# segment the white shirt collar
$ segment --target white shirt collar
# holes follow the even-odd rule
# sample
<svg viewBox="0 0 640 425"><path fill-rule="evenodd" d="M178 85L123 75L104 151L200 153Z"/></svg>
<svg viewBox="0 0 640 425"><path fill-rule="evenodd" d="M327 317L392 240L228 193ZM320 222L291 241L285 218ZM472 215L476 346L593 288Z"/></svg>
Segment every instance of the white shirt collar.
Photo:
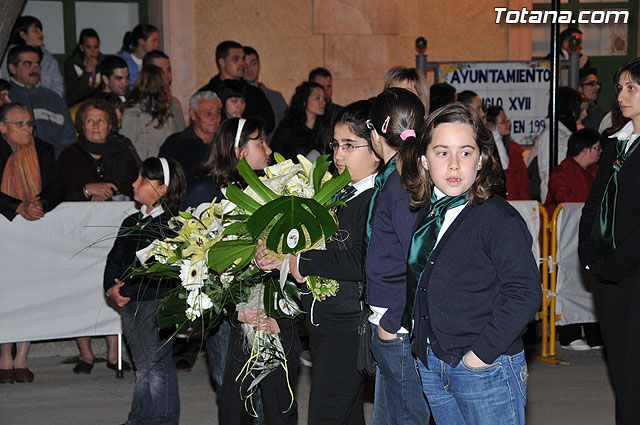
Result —
<svg viewBox="0 0 640 425"><path fill-rule="evenodd" d="M445 196L447 195L435 186L433 186L433 189L437 199L439 200ZM467 206L465 205L469 202L465 202L465 204L459 206L454 208L452 208L449 210L447 211L461 211L462 207ZM446 213L449 214L449 212Z"/></svg>
<svg viewBox="0 0 640 425"><path fill-rule="evenodd" d="M149 212L147 212L147 208L146 205L142 205L140 209L140 213L141 211L143 215L143 219L149 216L154 217L154 218L162 214L164 211L161 205L159 205L154 208Z"/></svg>
<svg viewBox="0 0 640 425"><path fill-rule="evenodd" d="M354 194L350 199L354 198L363 192L369 189L374 187L376 177L378 173L374 173L370 175L351 185L357 190Z"/></svg>
<svg viewBox="0 0 640 425"><path fill-rule="evenodd" d="M637 138L640 134L633 134L634 126L633 121L629 121L623 128L614 134L608 137L611 138L616 138L619 140L625 140L633 136L633 139Z"/></svg>
<svg viewBox="0 0 640 425"><path fill-rule="evenodd" d="M140 68L142 67L143 59L140 59L136 57L133 53L131 53L131 57L135 64Z"/></svg>
<svg viewBox="0 0 640 425"><path fill-rule="evenodd" d="M639 137L640 137L640 133L633 134L634 126L633 121L629 121L623 128L614 134L608 137L612 138L616 138L618 140L627 140L625 147L625 153L626 153L634 141Z"/></svg>

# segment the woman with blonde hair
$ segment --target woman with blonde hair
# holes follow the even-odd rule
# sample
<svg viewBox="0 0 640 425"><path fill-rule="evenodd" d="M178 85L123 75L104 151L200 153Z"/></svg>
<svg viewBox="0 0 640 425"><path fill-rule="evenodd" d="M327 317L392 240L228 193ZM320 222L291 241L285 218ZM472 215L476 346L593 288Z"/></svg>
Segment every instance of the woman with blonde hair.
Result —
<svg viewBox="0 0 640 425"><path fill-rule="evenodd" d="M129 138L132 142L142 160L157 155L160 147L167 137L177 131L176 123L170 108L172 97L168 84L163 72L159 67L152 65L146 65L141 69L130 97L123 107L121 134Z"/></svg>
<svg viewBox="0 0 640 425"><path fill-rule="evenodd" d="M384 90L394 87L403 88L410 91L419 97L425 108L425 110L428 110L429 100L429 85L424 75L415 68L409 68L397 66L388 70L385 76L385 83Z"/></svg>

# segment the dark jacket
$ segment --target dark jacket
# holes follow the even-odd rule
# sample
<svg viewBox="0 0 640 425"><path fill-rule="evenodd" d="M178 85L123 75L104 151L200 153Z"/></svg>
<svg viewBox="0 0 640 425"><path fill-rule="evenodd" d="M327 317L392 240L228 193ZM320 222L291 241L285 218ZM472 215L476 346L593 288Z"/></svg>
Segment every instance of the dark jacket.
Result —
<svg viewBox="0 0 640 425"><path fill-rule="evenodd" d="M109 137L107 143L111 144L110 150L102 156L101 162L104 176L99 175L96 163L90 153L77 143L68 147L63 151L58 160L58 169L64 180L67 191L67 201L87 201L82 188L88 183L105 182L112 182L118 187L118 191L132 199L133 195L132 184L138 176L138 165L133 153L130 141L123 136L116 134Z"/></svg>
<svg viewBox="0 0 640 425"><path fill-rule="evenodd" d="M286 159L291 159L297 162L296 158L298 154L305 156L314 149L321 154L325 153L322 145L320 139L323 130L318 128L311 129L304 125L296 125L290 122L282 121L273 134L270 145L271 150L280 154Z"/></svg>
<svg viewBox="0 0 640 425"><path fill-rule="evenodd" d="M244 118L254 117L262 120L264 124L266 133L270 133L275 127L275 122L274 113L269 102L269 101L263 91L259 88L246 83L246 81L241 79L245 86L246 106L243 115ZM218 93L219 88L222 81L219 74L217 74L204 86L197 91L211 91Z"/></svg>
<svg viewBox="0 0 640 425"><path fill-rule="evenodd" d="M159 156L164 157L173 158L183 167L189 188L194 178L194 172L197 166L207 159L209 151L209 147L195 132L192 123L184 131L175 133L168 137L159 149Z"/></svg>
<svg viewBox="0 0 640 425"><path fill-rule="evenodd" d="M605 145L599 164L599 168L583 209L579 229L579 255L581 264L589 267L591 273L603 281L613 283L620 283L623 278L638 273L640 264L640 203L640 148L635 150L626 161L618 173L618 191L614 233L616 244L616 248L611 256L604 258L591 242L590 235L594 222L598 217L600 210L600 204L608 181L613 171L612 167L617 155L615 138Z"/></svg>
<svg viewBox="0 0 640 425"><path fill-rule="evenodd" d="M183 210L189 207L196 207L201 204L207 202L211 202L215 197L217 202L219 202L226 198L220 189L215 183L212 176L201 176L193 179L192 184L189 185L187 195L183 201L181 209Z"/></svg>
<svg viewBox="0 0 640 425"><path fill-rule="evenodd" d="M152 279L146 276L131 276L132 269L142 267L136 255L137 251L150 245L155 239L162 240L166 238L175 236L174 232L169 229L167 222L172 216L166 212L158 216L141 219L139 213L132 214L123 220L113 246L107 257L105 268L103 286L106 293L114 284L116 278L125 283L120 289L120 294L125 297L131 297L131 301L148 301L162 298L166 291L175 286L177 282L168 278Z"/></svg>
<svg viewBox="0 0 640 425"><path fill-rule="evenodd" d="M35 141L36 152L40 168L41 184L40 201L45 212L49 212L65 199L65 186L63 181L57 170L54 155L54 149L51 145L36 138ZM22 201L0 192L0 213L11 221L16 215L16 210ZM11 146L0 136L0 181L1 179L7 162L12 153Z"/></svg>
<svg viewBox="0 0 640 425"><path fill-rule="evenodd" d="M414 313L413 351L426 365L427 337L434 353L438 358L455 367L470 349L485 363L490 364L501 354L513 355L523 350L521 335L540 307L541 299L541 282L537 265L531 250L532 238L521 215L502 198L495 196L480 204L470 204L465 207L444 234L427 261L419 286ZM431 210L428 205L421 209L418 222Z"/></svg>
<svg viewBox="0 0 640 425"><path fill-rule="evenodd" d="M75 52L64 61L65 79L65 96L68 105L73 105L86 98L88 94L97 89L101 83L100 73L96 71L93 73L87 72L84 67L84 59L81 53L74 51ZM102 53L99 53L97 61L96 70L105 57ZM96 82L91 81L92 75L95 75Z"/></svg>
<svg viewBox="0 0 640 425"><path fill-rule="evenodd" d="M366 296L368 305L389 309L380 320L380 326L389 333L396 333L401 327L401 318L405 307L407 259L414 226L418 213L410 211L409 195L402 187L399 174L395 170L389 177L377 200L370 243L367 254L365 267L367 282Z"/></svg>
<svg viewBox="0 0 640 425"><path fill-rule="evenodd" d="M338 214L339 231L329 240L326 246L326 250L311 250L300 254L299 267L300 274L304 276L320 276L337 280L339 284L337 295L315 303L314 309L313 320L319 326L314 326L311 322L311 315L307 314L307 329L311 332L356 332L358 325L361 309L360 300L360 292L363 279L364 251L363 241L370 199L373 193L373 189L367 189L356 197L348 201L346 206L339 207ZM313 296L309 294L302 297L303 308L308 314L311 310Z"/></svg>

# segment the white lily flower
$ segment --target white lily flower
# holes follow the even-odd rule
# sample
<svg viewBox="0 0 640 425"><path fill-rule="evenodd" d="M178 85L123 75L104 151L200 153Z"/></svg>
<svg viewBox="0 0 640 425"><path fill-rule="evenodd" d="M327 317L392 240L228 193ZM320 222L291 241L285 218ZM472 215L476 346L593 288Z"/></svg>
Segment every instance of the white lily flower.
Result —
<svg viewBox="0 0 640 425"><path fill-rule="evenodd" d="M137 256L141 264L144 265L149 258L155 254L154 249L156 245L160 242L157 238L151 244L146 247L141 249L136 252L136 256Z"/></svg>

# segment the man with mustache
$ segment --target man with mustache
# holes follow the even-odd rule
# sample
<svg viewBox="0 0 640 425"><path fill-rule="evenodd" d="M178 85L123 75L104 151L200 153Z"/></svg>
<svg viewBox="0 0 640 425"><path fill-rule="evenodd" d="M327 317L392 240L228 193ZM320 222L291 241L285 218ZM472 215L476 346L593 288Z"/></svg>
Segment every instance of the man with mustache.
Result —
<svg viewBox="0 0 640 425"><path fill-rule="evenodd" d="M56 93L40 86L41 75L40 70L41 53L36 49L27 45L18 45L10 49L8 56L8 70L11 76L9 97L14 101L26 105L35 121L34 136L39 138L54 146L56 159L66 146L75 143L76 135L72 119L64 100Z"/></svg>

